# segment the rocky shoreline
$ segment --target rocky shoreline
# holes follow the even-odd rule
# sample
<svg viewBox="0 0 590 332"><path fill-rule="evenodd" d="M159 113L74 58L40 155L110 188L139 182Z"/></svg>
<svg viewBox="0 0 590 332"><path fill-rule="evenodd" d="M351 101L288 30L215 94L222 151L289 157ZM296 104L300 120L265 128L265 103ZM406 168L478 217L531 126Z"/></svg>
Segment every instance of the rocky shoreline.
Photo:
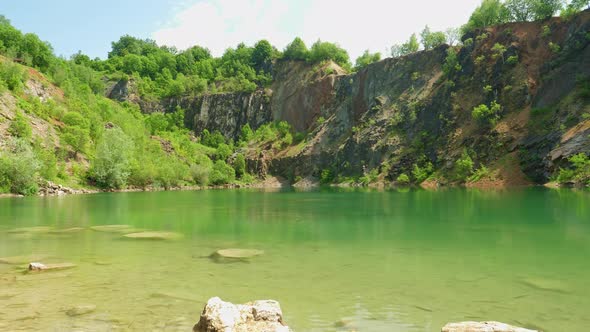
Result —
<svg viewBox="0 0 590 332"><path fill-rule="evenodd" d="M279 302L272 300L260 300L238 305L223 301L219 297L215 297L208 300L201 314L198 322L193 328L193 332L294 332L284 323L283 314ZM540 332L499 322L491 321L480 322L467 321L463 322L448 323L441 328L441 332ZM349 331L356 331L354 328Z"/></svg>

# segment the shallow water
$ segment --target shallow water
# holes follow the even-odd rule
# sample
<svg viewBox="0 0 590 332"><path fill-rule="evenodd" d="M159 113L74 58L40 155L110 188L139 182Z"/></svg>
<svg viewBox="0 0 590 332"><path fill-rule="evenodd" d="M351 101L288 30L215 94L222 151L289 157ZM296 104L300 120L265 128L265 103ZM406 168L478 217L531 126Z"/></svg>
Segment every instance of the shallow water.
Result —
<svg viewBox="0 0 590 332"><path fill-rule="evenodd" d="M44 263L74 262L78 267L57 272L23 273L26 264L0 264L0 330L70 331L78 329L86 331L190 331L207 299L214 296L236 303L271 298L281 302L286 321L295 331L439 331L446 322L466 320L496 320L550 331L585 331L590 323L590 264L590 191L532 189L491 192L458 189L433 192L417 190L376 192L372 191L271 192L244 190L102 194L46 198L0 199L0 257L29 256ZM120 234L89 230L90 226L124 224L140 229L181 233L183 239L157 241L126 239ZM263 249L266 253L247 262L217 263L206 256L221 248ZM69 316L66 311L75 305L96 305L96 311L80 316ZM84 228L57 235L44 229L16 229L34 226L49 226L53 229Z"/></svg>

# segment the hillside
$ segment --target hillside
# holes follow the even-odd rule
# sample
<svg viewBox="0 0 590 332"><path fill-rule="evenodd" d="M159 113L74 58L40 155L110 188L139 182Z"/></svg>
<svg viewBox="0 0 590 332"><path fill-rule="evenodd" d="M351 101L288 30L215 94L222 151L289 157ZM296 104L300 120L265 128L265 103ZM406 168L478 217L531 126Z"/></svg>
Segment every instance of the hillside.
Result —
<svg viewBox="0 0 590 332"><path fill-rule="evenodd" d="M233 140L239 139L242 125L248 124L253 130L268 122L287 121L298 133L304 133L306 139L288 146L271 147L271 142L258 142L240 150L247 156L250 171L263 177L269 174L282 176L294 182L306 178L327 183L367 183L408 182L431 184L466 183L471 186L503 186L543 184L557 178L561 167L569 168L572 156L590 151L590 13L586 11L567 21L557 17L541 22L508 23L472 32L463 36L463 46L452 48L446 45L398 58L390 58L369 65L350 76L332 62L318 67L295 61L279 61L274 64L271 89L249 93L235 93L166 99L156 105L143 105L144 112L172 110L179 106L186 110L185 124L199 135L206 129L210 132L218 131ZM479 117L474 114L474 109L482 110Z"/></svg>
<svg viewBox="0 0 590 332"><path fill-rule="evenodd" d="M206 49L196 47L180 53L126 36L114 45L108 61L90 60L78 53L69 60L57 58L37 38L32 51L14 51L32 44L17 30L4 21L0 31L8 52L24 55L0 58L0 193L55 193L56 184L79 190L104 190L170 188L200 185L251 184L271 176L281 177L296 185L323 184L373 185L460 185L490 187L542 184L555 180L565 185L590 185L590 10L565 18L552 18L540 21L501 24L464 33L461 46L438 45L429 49L352 68L345 51L329 43L317 42L305 57L278 55L276 49L260 41L253 49L240 44L220 58L212 58ZM139 48L138 54L129 54L123 46L131 43ZM322 57L326 48L333 55Z"/></svg>

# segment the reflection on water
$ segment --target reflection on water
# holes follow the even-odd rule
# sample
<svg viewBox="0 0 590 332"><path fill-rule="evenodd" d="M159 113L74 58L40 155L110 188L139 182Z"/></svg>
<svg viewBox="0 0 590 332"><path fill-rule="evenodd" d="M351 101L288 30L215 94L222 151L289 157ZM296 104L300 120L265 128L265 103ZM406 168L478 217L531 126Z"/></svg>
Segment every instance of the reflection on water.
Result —
<svg viewBox="0 0 590 332"><path fill-rule="evenodd" d="M205 301L214 295L235 303L271 297L281 302L288 324L297 331L438 331L447 321L470 320L497 320L552 331L583 331L590 321L590 292L587 287L590 274L587 258L590 252L590 192L583 191L534 189L493 192L470 190L388 192L323 190L319 192L268 192L247 190L105 194L49 198L0 199L0 262L0 297L0 330L32 330L67 331L79 328L87 331L134 330L190 331ZM129 229L182 233L183 238L171 241L151 241L123 238L122 232L91 231L93 225L128 225ZM264 250L265 254L251 260L220 264L207 256L221 248L244 248ZM30 274L22 273L30 259L48 263L75 263L74 269ZM82 315L71 315L76 306L94 309Z"/></svg>

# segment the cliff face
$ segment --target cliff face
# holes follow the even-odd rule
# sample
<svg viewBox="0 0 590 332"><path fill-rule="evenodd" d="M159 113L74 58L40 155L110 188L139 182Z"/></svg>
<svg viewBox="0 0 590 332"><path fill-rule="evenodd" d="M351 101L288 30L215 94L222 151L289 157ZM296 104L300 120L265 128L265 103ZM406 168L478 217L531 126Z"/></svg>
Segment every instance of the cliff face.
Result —
<svg viewBox="0 0 590 332"><path fill-rule="evenodd" d="M180 105L186 110L185 124L199 134L204 129L221 131L228 138L237 138L241 127L248 122L253 129L269 121L288 121L297 132L307 132L306 142L284 149L267 151L261 154L257 149L246 150L252 170L261 173L268 172L290 178L311 176L318 177L324 169L340 177L360 176L375 169L380 179L394 180L402 173L410 174L414 164L419 166L430 162L443 173L450 172L463 151L469 152L477 167L484 165L492 170L499 184L544 183L571 155L581 152L590 153L590 12L586 11L567 22L557 18L542 22L505 24L464 36L464 45L457 53L457 65L448 73L443 72L449 46L444 46L399 58L391 58L372 64L353 74L346 75L334 64L312 67L304 63L278 62L274 67L274 82L270 90L247 93L212 95L163 101L157 106L169 111ZM495 101L499 106L497 120L490 126L472 119L473 107L484 104L490 107Z"/></svg>

